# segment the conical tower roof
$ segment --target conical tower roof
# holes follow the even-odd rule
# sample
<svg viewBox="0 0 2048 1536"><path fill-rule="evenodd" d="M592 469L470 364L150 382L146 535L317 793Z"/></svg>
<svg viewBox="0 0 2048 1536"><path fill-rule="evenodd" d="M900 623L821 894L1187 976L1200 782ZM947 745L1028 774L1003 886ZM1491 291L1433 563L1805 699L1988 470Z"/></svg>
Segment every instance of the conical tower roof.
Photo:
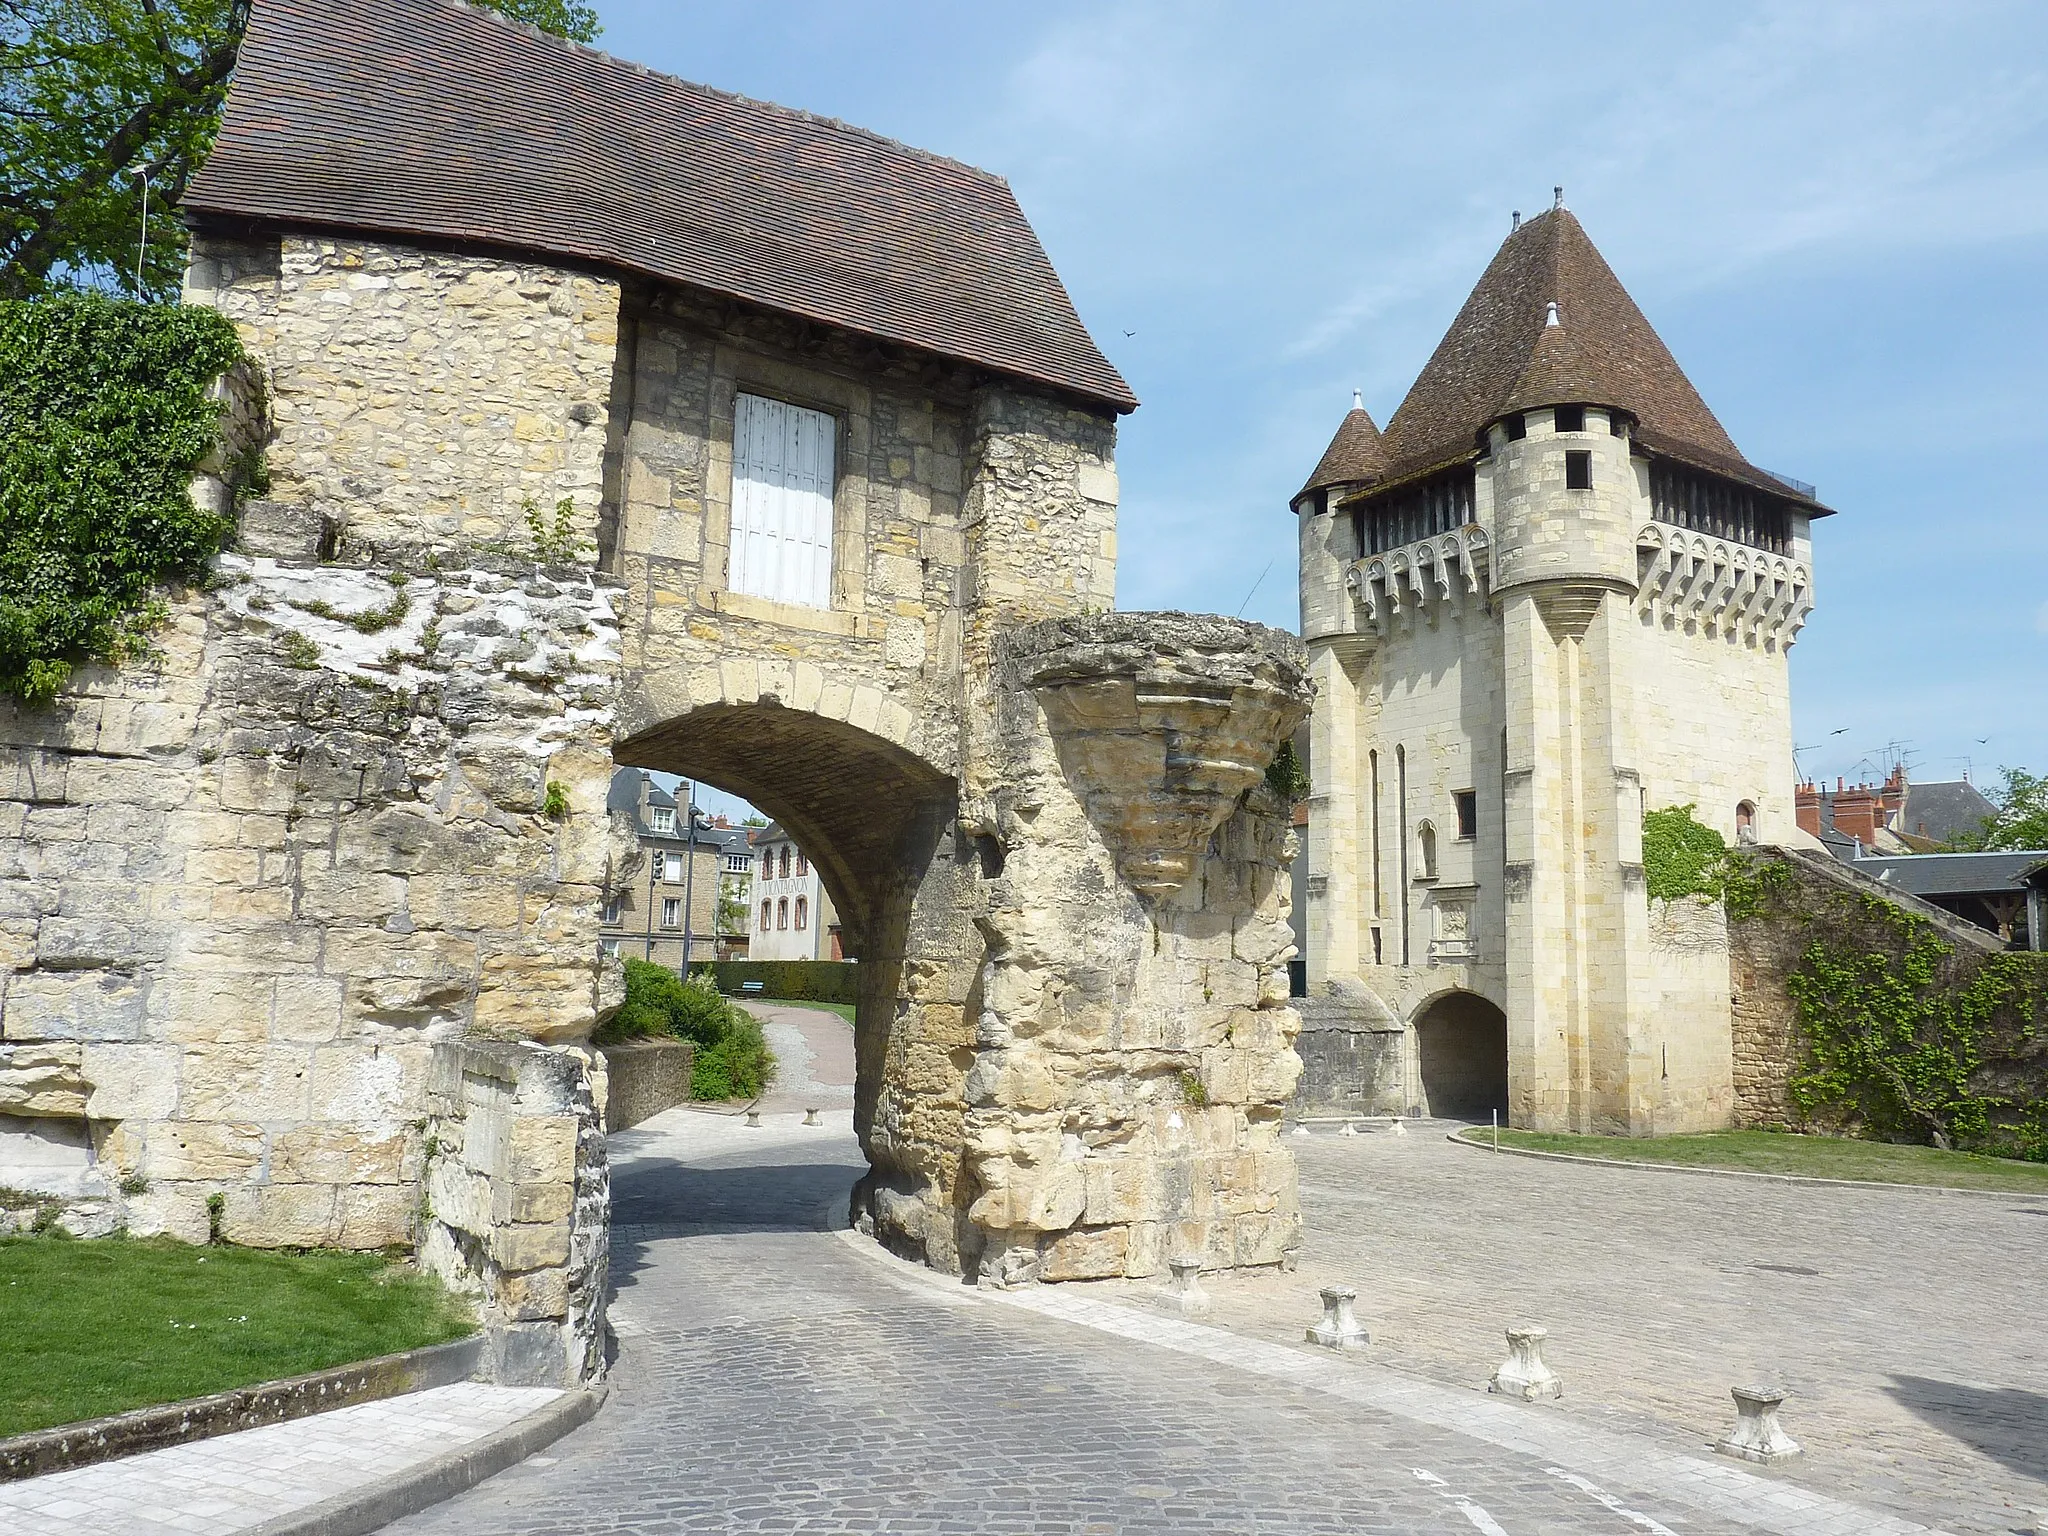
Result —
<svg viewBox="0 0 2048 1536"><path fill-rule="evenodd" d="M1297 497L1335 485L1364 483L1383 478L1387 465L1382 436L1377 426L1354 393L1354 405L1342 421L1320 461Z"/></svg>
<svg viewBox="0 0 2048 1536"><path fill-rule="evenodd" d="M1471 456L1482 429L1505 415L1559 403L1620 407L1636 419L1635 439L1644 447L1803 501L1797 492L1747 462L1570 211L1559 208L1523 223L1504 242L1387 427L1382 443L1390 479L1403 478Z"/></svg>

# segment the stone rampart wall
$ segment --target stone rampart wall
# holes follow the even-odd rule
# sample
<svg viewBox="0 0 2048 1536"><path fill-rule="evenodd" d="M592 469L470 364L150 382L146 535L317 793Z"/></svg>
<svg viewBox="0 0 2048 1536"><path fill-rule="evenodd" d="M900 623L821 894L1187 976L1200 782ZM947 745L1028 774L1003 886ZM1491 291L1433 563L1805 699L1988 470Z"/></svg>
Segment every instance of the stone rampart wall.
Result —
<svg viewBox="0 0 2048 1536"><path fill-rule="evenodd" d="M608 1083L604 1125L607 1132L626 1129L691 1099L691 1074L695 1048L692 1042L644 1040L620 1043L602 1049Z"/></svg>

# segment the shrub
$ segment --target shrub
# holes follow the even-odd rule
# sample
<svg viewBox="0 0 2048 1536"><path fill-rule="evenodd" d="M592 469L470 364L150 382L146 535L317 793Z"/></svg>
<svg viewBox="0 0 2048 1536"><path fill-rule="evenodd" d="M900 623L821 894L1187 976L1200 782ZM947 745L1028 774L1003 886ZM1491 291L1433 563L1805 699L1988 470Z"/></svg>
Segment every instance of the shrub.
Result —
<svg viewBox="0 0 2048 1536"><path fill-rule="evenodd" d="M34 703L53 698L77 661L120 661L147 650L146 634L163 618L160 585L197 577L231 532L231 519L198 509L187 492L192 472L216 444L219 410L207 390L243 353L230 322L213 311L70 295L0 303L0 691Z"/></svg>
<svg viewBox="0 0 2048 1536"><path fill-rule="evenodd" d="M696 1044L692 1069L692 1097L700 1101L759 1096L774 1078L776 1063L758 1021L725 998L702 972L684 980L664 967L642 960L626 959L626 1000L598 1034L599 1045L633 1038L666 1037L690 1040Z"/></svg>

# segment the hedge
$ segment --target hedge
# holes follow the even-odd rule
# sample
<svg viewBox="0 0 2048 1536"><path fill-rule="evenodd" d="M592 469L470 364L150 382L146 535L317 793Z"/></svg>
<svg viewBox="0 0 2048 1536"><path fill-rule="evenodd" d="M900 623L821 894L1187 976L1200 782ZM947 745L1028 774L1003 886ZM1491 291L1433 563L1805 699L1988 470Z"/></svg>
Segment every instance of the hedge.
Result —
<svg viewBox="0 0 2048 1536"><path fill-rule="evenodd" d="M854 962L816 961L719 961L711 967L719 990L730 995L741 995L744 982L760 981L763 985L758 995L773 999L804 1000L857 1004L860 967Z"/></svg>

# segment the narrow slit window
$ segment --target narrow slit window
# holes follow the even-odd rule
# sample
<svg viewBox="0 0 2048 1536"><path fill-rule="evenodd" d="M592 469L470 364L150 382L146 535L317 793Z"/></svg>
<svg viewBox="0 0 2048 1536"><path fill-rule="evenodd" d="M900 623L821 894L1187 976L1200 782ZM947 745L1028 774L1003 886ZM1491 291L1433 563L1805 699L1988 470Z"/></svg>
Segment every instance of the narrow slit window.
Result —
<svg viewBox="0 0 2048 1536"><path fill-rule="evenodd" d="M1566 488L1573 490L1590 490L1592 486L1591 453L1587 450L1570 450L1565 453L1566 475Z"/></svg>

